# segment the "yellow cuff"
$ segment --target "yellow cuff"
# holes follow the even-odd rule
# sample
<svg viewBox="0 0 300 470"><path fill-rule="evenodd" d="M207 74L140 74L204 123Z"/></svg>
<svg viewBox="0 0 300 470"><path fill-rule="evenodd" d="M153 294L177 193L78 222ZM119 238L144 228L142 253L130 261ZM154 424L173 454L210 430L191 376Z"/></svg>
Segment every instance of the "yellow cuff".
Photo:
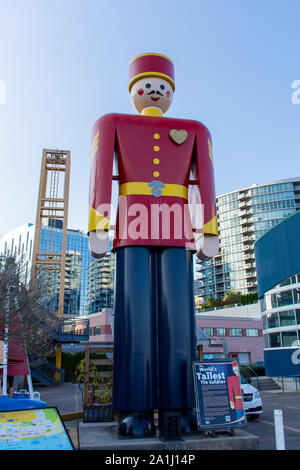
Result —
<svg viewBox="0 0 300 470"><path fill-rule="evenodd" d="M217 216L215 216L208 222L204 225L204 234L212 234L217 236L218 234Z"/></svg>
<svg viewBox="0 0 300 470"><path fill-rule="evenodd" d="M108 230L110 227L110 223L108 219L97 211L94 208L90 206L89 209L89 215L88 232L98 230Z"/></svg>

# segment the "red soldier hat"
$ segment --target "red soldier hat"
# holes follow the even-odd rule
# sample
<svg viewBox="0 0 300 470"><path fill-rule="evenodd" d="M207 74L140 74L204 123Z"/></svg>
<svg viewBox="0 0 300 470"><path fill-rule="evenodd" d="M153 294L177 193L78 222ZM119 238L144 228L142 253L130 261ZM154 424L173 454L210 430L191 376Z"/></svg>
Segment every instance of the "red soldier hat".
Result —
<svg viewBox="0 0 300 470"><path fill-rule="evenodd" d="M147 53L136 56L130 63L129 66L129 93L133 85L137 80L150 76L159 77L164 79L169 82L174 92L175 90L175 83L174 66L171 60L166 56L161 54L155 53Z"/></svg>

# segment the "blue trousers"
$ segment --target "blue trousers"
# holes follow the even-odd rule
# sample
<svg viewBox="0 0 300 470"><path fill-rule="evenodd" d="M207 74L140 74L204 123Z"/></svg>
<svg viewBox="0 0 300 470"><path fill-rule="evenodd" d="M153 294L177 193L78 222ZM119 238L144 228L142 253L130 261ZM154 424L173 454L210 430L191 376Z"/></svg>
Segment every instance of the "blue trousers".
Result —
<svg viewBox="0 0 300 470"><path fill-rule="evenodd" d="M193 253L182 248L170 247L163 248L133 246L116 249L116 289L114 335L114 355L113 406L115 410L124 411L128 410L133 411L158 409L167 410L192 409L195 405L192 371L192 361L196 360L196 336L193 287Z"/></svg>

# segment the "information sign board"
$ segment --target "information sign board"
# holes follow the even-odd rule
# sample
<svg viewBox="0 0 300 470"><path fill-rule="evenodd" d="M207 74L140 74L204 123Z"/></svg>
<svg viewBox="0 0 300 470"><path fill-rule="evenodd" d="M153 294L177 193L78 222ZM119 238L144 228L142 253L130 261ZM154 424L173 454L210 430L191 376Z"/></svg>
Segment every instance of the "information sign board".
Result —
<svg viewBox="0 0 300 470"><path fill-rule="evenodd" d="M201 362L193 362L193 371L196 401L198 426L200 428L211 429L240 426L246 425L246 417L243 405L242 391L240 384L239 370L237 362L227 361L206 361Z"/></svg>
<svg viewBox="0 0 300 470"><path fill-rule="evenodd" d="M41 408L9 411L0 411L0 451L5 450L73 450L75 449L56 407Z"/></svg>

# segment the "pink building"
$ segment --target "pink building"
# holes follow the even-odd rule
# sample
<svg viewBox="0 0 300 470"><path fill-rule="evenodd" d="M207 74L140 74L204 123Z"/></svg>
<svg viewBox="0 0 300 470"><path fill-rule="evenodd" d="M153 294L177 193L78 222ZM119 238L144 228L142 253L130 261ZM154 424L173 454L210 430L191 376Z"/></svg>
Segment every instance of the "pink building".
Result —
<svg viewBox="0 0 300 470"><path fill-rule="evenodd" d="M230 358L238 360L240 364L254 364L264 360L263 351L263 346L262 325L260 303L250 305L227 308L217 309L196 314L196 323L204 332L209 338L209 345L204 342L203 349L204 359L223 359L226 355ZM113 342L113 309L103 309L102 312L79 318L76 319L76 330L79 331L83 326L83 322L89 319L89 342Z"/></svg>
<svg viewBox="0 0 300 470"><path fill-rule="evenodd" d="M81 328L81 319L83 320L89 319L89 342L113 342L112 323L111 325L113 310L111 309L104 309L100 312L83 317L76 318L76 331L79 331Z"/></svg>
<svg viewBox="0 0 300 470"><path fill-rule="evenodd" d="M229 358L236 359L242 364L254 364L264 360L263 352L264 348L263 341L260 303L250 305L227 308L217 309L210 311L196 314L196 323L206 334L210 338L210 343L203 346L204 359L221 359L227 354Z"/></svg>

